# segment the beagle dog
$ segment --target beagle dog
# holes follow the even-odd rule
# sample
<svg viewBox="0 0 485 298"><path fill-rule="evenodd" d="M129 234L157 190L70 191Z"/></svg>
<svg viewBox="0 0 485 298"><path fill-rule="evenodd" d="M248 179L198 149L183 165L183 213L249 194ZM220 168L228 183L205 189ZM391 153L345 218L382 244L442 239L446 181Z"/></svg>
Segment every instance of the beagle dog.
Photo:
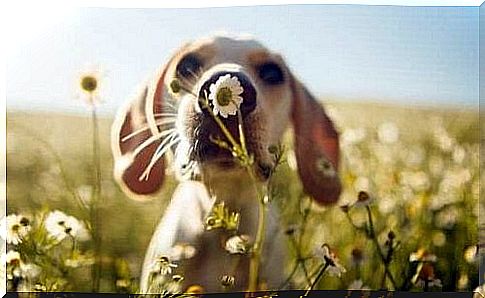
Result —
<svg viewBox="0 0 485 298"><path fill-rule="evenodd" d="M202 287L205 292L220 292L222 276L234 276L233 291L247 290L249 256L232 255L225 252L224 241L228 239L221 230L206 231L205 221L216 201L223 202L227 208L240 214L239 234L254 240L258 221L258 198L246 170L237 163L230 152L214 143L214 139L227 140L212 116L202 107L199 99L208 93L211 86L222 76L229 74L231 78L237 78L242 88L240 110L248 151L253 157L253 170L260 184L269 179L275 164L274 155L269 152L269 148L280 143L284 132L291 124L294 134L294 149L298 166L298 172L305 192L321 205L336 203L342 187L337 173L339 162L339 143L337 131L321 105L292 73L280 55L272 52L251 38L219 36L188 43L178 50L152 81L145 85L136 97L119 110L112 126L112 150L114 158L114 175L122 190L131 198L141 200L156 197L164 182L168 162L172 165L179 184L150 242L142 269L140 289L143 293L151 292L150 275L153 265L162 256L170 257L174 248L181 244L195 248L189 257L178 263L177 274L184 275L183 288L195 285ZM285 279L284 269L287 243L279 223L277 209L270 204L266 225L266 233L258 282L268 289L276 289ZM238 117L229 115L225 117L217 116L238 141Z"/></svg>

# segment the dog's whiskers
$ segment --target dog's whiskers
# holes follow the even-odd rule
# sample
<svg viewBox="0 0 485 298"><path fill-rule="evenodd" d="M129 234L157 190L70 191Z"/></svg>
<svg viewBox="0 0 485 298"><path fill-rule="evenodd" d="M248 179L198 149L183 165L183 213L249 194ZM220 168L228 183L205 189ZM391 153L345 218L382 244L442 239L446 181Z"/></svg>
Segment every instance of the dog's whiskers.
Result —
<svg viewBox="0 0 485 298"><path fill-rule="evenodd" d="M150 129L151 128L147 125L140 128L125 136L121 139L121 142L125 142L130 139L141 133ZM155 124L158 126L164 125L173 124L176 122L176 117L172 117L168 118L167 116L167 118L156 121Z"/></svg>
<svg viewBox="0 0 485 298"><path fill-rule="evenodd" d="M164 110L168 112L176 113L177 109L177 107L173 104L175 103L170 102L171 98L169 97L165 98L159 102L155 102L154 105L157 108L161 108L163 112L163 110Z"/></svg>
<svg viewBox="0 0 485 298"><path fill-rule="evenodd" d="M171 113L173 112L168 112L166 113L154 113L153 116L156 117L168 117L172 116L176 117L178 115L175 112Z"/></svg>
<svg viewBox="0 0 485 298"><path fill-rule="evenodd" d="M154 135L150 137L138 146L133 152L134 156L138 155L142 150L154 142L159 140L160 138L165 136L170 135L176 132L176 128L173 128L162 131L161 133Z"/></svg>
<svg viewBox="0 0 485 298"><path fill-rule="evenodd" d="M150 162L145 169L138 179L140 181L144 180L147 181L151 172L152 169L155 164L170 148L181 140L177 132L173 131L172 133L168 134L162 142L157 148L150 161Z"/></svg>

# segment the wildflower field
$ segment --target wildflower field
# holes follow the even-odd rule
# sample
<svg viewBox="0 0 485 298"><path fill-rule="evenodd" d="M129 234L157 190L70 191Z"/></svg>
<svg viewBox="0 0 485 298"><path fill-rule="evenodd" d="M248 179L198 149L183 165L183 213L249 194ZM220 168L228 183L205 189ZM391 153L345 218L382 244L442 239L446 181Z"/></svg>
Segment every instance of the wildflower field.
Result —
<svg viewBox="0 0 485 298"><path fill-rule="evenodd" d="M344 187L339 202L333 207L319 207L304 195L296 171L290 131L286 138L281 166L275 171L273 203L281 209L282 226L286 231L292 257L287 263L288 282L281 287L286 289L290 283L296 288L305 289L315 280L314 289L389 289L411 291L471 291L479 286L478 226L479 197L480 186L479 167L479 121L477 111L463 109L421 108L361 103L331 102L324 104L340 133L341 157L340 176ZM61 114L8 111L7 116L7 217L3 219L7 229L8 253L4 256L9 290L136 292L145 249L177 183L174 177L170 176L159 199L143 203L130 200L122 193L113 180L110 141L111 118ZM322 269L322 259L329 259L339 264L316 279ZM96 130L94 148L99 148L99 152L93 152L93 123Z"/></svg>

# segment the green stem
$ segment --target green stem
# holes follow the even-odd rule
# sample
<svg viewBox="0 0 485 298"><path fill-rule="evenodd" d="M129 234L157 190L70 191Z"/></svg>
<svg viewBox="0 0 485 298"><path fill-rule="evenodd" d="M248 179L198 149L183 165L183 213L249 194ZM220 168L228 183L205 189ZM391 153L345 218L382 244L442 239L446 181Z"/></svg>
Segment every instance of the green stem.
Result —
<svg viewBox="0 0 485 298"><path fill-rule="evenodd" d="M294 237L290 237L291 242L295 249L297 262L295 267L301 266L306 280L309 286L311 284L311 280L305 263L306 258L303 258L301 251L301 237L299 237L300 239L298 243ZM303 234L303 230L302 228L302 232Z"/></svg>
<svg viewBox="0 0 485 298"><path fill-rule="evenodd" d="M284 290L284 289L290 282L293 277L296 273L299 266L300 260L296 260L292 270L291 272L283 283L281 283L278 287L279 290Z"/></svg>
<svg viewBox="0 0 485 298"><path fill-rule="evenodd" d="M330 265L327 261L320 271L315 279L308 290L305 292L304 297L309 296L307 295L312 291L323 275L326 270Z"/></svg>
<svg viewBox="0 0 485 298"><path fill-rule="evenodd" d="M312 206L312 200L309 200L309 205L308 207L304 209L303 220L301 231L299 235L298 244L297 249L298 259L303 260L301 250L302 249L303 237L306 231L307 224L309 215L310 215L311 210ZM300 266L301 264L306 279L308 284L312 283L311 282L306 265L304 261L300 262ZM302 201L301 199L300 202Z"/></svg>
<svg viewBox="0 0 485 298"><path fill-rule="evenodd" d="M208 102L207 96L206 94L204 104L213 118L233 147L232 150L233 155L238 158L243 166L247 171L255 187L258 201L258 220L256 236L251 255L249 267L249 280L248 291L253 292L257 291L259 272L259 270L263 248L266 225L267 205L268 201L269 201L264 192L258 187L256 177L254 176L251 159L246 147L241 111L238 109L238 127L241 144L238 144L226 127L220 118L215 115Z"/></svg>
<svg viewBox="0 0 485 298"><path fill-rule="evenodd" d="M259 270L263 248L264 239L266 226L267 202L269 201L267 197L257 188L255 178L251 168L248 167L247 169L250 176L258 192L258 223L256 237L253 247L250 261L249 270L249 284L248 288L249 292L253 292L257 291L258 279L259 274Z"/></svg>
<svg viewBox="0 0 485 298"><path fill-rule="evenodd" d="M94 244L95 260L95 264L92 269L92 292L99 292L101 271L102 271L101 264L101 247L100 228L99 209L99 205L101 202L101 173L100 164L99 141L99 128L95 105L92 108L92 133L93 131L92 140L92 159L94 173L94 177L91 201L91 210L90 210L92 230Z"/></svg>
<svg viewBox="0 0 485 298"><path fill-rule="evenodd" d="M216 122L223 133L229 141L234 148L234 149L239 148L240 150L240 147L225 126L221 119L216 115L214 113L208 102L207 95L205 97L205 101L203 102L204 106L209 112L211 116Z"/></svg>
<svg viewBox="0 0 485 298"><path fill-rule="evenodd" d="M369 226L369 236L373 242L375 246L381 260L383 262L385 271L384 276L388 278L391 282L392 286L396 289L396 283L390 271L388 261L387 263L386 258L379 245L377 237L376 237L373 223L371 210L369 206L366 206L367 214L368 214Z"/></svg>
<svg viewBox="0 0 485 298"><path fill-rule="evenodd" d="M239 108L237 113L238 119L238 126L240 139L241 145L243 152L247 153L247 150L245 137L243 125L242 114Z"/></svg>

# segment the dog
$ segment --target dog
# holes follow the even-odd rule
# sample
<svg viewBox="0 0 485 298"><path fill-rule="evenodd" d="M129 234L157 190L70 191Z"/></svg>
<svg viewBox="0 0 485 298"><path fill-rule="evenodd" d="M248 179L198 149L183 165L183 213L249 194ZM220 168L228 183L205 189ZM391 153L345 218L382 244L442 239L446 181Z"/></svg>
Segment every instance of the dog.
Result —
<svg viewBox="0 0 485 298"><path fill-rule="evenodd" d="M221 231L206 231L206 219L216 201L223 201L228 208L241 214L238 233L254 241L258 219L258 203L255 188L245 169L238 165L231 153L213 140L227 140L214 118L200 102L210 91L210 86L223 76L235 77L242 88L240 110L248 151L253 157L252 166L258 183L263 183L269 179L275 164L274 155L269 152L271 147L280 143L285 130L291 126L294 134L294 149L300 178L305 192L321 205L328 205L337 202L341 189L338 173L339 159L338 132L320 104L290 70L282 57L251 38L238 36L215 36L188 43L181 47L151 81L144 85L136 97L119 110L112 126L112 150L114 158L114 175L122 190L131 198L142 201L157 196L167 175L167 152L171 152L171 163L179 183L164 214L153 235L145 256L141 277L140 291L144 293L150 292L150 273L154 263L162 256L169 256L176 244L187 244L196 249L194 255L178 264L177 272L183 272L183 287L199 286L206 292L221 292L221 277L233 276L233 291L247 290L249 257L228 254L224 248L225 237ZM270 204L266 225L266 234L258 283L268 289L276 289L284 280L284 261L287 256L286 239L279 222L277 209ZM238 140L238 117L231 115L218 115L230 132Z"/></svg>

